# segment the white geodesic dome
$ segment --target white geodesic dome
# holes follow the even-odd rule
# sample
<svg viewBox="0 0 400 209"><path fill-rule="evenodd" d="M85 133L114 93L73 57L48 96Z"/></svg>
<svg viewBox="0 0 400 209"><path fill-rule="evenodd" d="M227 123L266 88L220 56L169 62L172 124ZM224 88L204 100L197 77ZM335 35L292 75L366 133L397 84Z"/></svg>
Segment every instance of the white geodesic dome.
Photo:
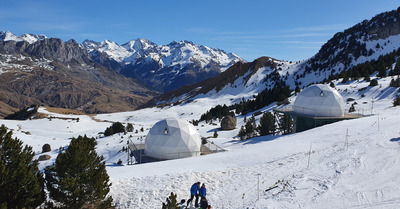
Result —
<svg viewBox="0 0 400 209"><path fill-rule="evenodd" d="M201 139L200 135L194 126L185 120L174 118L167 118L156 123L150 130L145 140L145 151L146 155L156 158L163 159L175 159L196 156L200 155Z"/></svg>
<svg viewBox="0 0 400 209"><path fill-rule="evenodd" d="M337 90L327 85L320 84L316 84L308 87L299 93L294 103L294 112L305 115L319 117L340 117L344 116L345 104L343 98Z"/></svg>

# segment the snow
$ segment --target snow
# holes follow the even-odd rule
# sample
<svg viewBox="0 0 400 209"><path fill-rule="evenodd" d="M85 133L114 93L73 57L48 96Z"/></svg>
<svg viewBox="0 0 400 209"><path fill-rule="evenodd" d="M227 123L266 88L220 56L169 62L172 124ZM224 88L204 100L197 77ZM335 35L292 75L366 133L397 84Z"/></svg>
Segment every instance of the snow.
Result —
<svg viewBox="0 0 400 209"><path fill-rule="evenodd" d="M25 41L29 43L30 44L34 43L39 40L42 40L47 38L45 35L41 35L25 34L18 36L8 31L1 31L0 34L0 40L5 41L17 41L15 42Z"/></svg>
<svg viewBox="0 0 400 209"><path fill-rule="evenodd" d="M49 114L52 118L22 121L0 120L1 123L14 130L14 135L33 147L37 157L41 155L41 147L46 143L51 144L50 160L40 162L40 170L53 163L58 153L58 148L68 146L70 138L85 135L98 138L97 152L104 156L112 184L110 193L113 197L117 208L159 208L171 191L176 193L179 200L189 198L189 190L193 182L199 181L206 184L209 203L215 208L396 208L400 207L399 187L400 179L400 168L397 163L400 152L400 134L398 130L400 107L392 107L392 101L398 89L387 86L392 78L378 79L382 86L368 87L368 83L361 81L355 81L345 84L334 82L338 90L345 99L354 98L357 103L356 109L372 116L343 121L299 133L282 136L266 136L240 141L236 137L239 128L231 131L219 131L219 121L214 121L215 125L202 122L196 127L201 135L205 137L213 135L214 130L218 131L219 137L209 139L227 151L203 156L136 165L127 165L127 154L121 151L129 139L141 144L148 131L156 121L169 117L176 117L187 120L199 119L201 114L217 104L230 104L235 94L232 87L227 87L218 94L202 96L189 103L161 108L150 108L141 110L93 116L79 115L65 115L48 112L45 108L39 108L39 112ZM145 132L119 134L104 138L100 133L114 121L133 124L135 131L144 128ZM269 69L264 68L252 76L251 81L258 82ZM254 92L248 91L238 95L251 97ZM238 127L244 124L242 116L238 116ZM262 110L267 111L277 107L273 104ZM266 192L266 189L275 184L279 187ZM239 78L235 85L246 86ZM123 166L115 165L120 158L123 162ZM260 191L257 190L258 178ZM366 90L358 91L366 86ZM289 101L294 101L294 95ZM259 116L255 119L258 124Z"/></svg>

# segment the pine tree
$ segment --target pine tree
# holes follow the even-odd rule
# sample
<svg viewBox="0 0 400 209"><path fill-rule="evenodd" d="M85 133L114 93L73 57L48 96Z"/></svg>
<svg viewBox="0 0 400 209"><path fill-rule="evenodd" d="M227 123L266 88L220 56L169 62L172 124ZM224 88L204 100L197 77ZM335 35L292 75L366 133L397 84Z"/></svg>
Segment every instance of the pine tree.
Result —
<svg viewBox="0 0 400 209"><path fill-rule="evenodd" d="M214 131L213 137L216 138L218 137L218 135L217 131Z"/></svg>
<svg viewBox="0 0 400 209"><path fill-rule="evenodd" d="M375 79L373 80L371 80L369 86L377 86L378 85L378 81Z"/></svg>
<svg viewBox="0 0 400 209"><path fill-rule="evenodd" d="M256 126L255 119L254 115L249 119L248 120L246 124L245 123L245 127L246 137L249 138L254 137L256 135L256 131L257 127Z"/></svg>
<svg viewBox="0 0 400 209"><path fill-rule="evenodd" d="M126 127L126 131L129 132L133 132L134 128L132 124L130 123L128 123Z"/></svg>
<svg viewBox="0 0 400 209"><path fill-rule="evenodd" d="M257 128L261 136L266 135L273 134L275 131L276 127L274 122L274 118L272 114L269 112L265 113L264 113L262 117L260 119L260 124Z"/></svg>
<svg viewBox="0 0 400 209"><path fill-rule="evenodd" d="M32 161L35 154L30 146L25 146L23 149L23 142L16 138L12 139L12 131L7 132L7 129L3 124L0 128L0 206L7 208L34 208L40 205L45 201L44 182L42 175L37 167L38 163L36 160Z"/></svg>
<svg viewBox="0 0 400 209"><path fill-rule="evenodd" d="M180 209L179 205L177 201L177 195L172 192L171 192L170 196L166 198L166 203L162 203L162 209Z"/></svg>
<svg viewBox="0 0 400 209"><path fill-rule="evenodd" d="M387 76L386 71L385 65L382 63L381 62L378 66L378 74L377 76L381 78L383 78Z"/></svg>
<svg viewBox="0 0 400 209"><path fill-rule="evenodd" d="M246 132L243 125L242 127L241 125L241 129L239 130L238 137L240 137L240 140L244 140L246 135Z"/></svg>
<svg viewBox="0 0 400 209"><path fill-rule="evenodd" d="M394 107L400 105L400 96L396 96L396 97L393 102L393 105Z"/></svg>
<svg viewBox="0 0 400 209"><path fill-rule="evenodd" d="M279 129L284 133L282 134L287 134L291 133L293 124L293 122L292 118L288 115L285 114L279 118L280 122L280 126Z"/></svg>
<svg viewBox="0 0 400 209"><path fill-rule="evenodd" d="M114 134L114 131L112 127L107 127L104 133L105 136L110 136Z"/></svg>
<svg viewBox="0 0 400 209"><path fill-rule="evenodd" d="M107 197L111 184L105 168L105 162L103 162L103 157L98 156L95 150L96 143L94 138L91 138L79 136L78 138L73 138L68 148L65 152L59 154L54 165L45 169L46 177L46 182L47 188L50 194L50 198L68 208L80 208L83 206L89 206L97 208L110 208L112 200L112 197Z"/></svg>
<svg viewBox="0 0 400 209"><path fill-rule="evenodd" d="M355 108L353 103L349 109L349 113L354 112L355 112Z"/></svg>
<svg viewBox="0 0 400 209"><path fill-rule="evenodd" d="M118 122L116 122L112 124L112 127L114 131L114 133L120 133L125 132L125 128L122 123Z"/></svg>

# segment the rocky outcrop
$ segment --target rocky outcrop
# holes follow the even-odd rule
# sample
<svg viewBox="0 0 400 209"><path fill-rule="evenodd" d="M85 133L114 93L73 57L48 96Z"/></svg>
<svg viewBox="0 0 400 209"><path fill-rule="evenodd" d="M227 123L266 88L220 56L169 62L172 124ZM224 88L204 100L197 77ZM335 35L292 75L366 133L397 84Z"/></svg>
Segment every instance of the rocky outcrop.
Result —
<svg viewBox="0 0 400 209"><path fill-rule="evenodd" d="M42 154L44 155L40 155L38 158L38 161L45 161L51 159L51 156L46 154Z"/></svg>
<svg viewBox="0 0 400 209"><path fill-rule="evenodd" d="M90 61L90 57L85 49L81 48L77 42L73 40L67 41L69 42L64 42L60 39L54 38L49 38L51 39L46 39L38 41L30 45L26 48L25 53L36 57L40 57L52 60L56 60L60 62L69 62L73 60L79 62L83 63L87 63Z"/></svg>
<svg viewBox="0 0 400 209"><path fill-rule="evenodd" d="M221 129L224 130L232 130L236 128L237 121L235 117L229 116L225 116L221 121Z"/></svg>

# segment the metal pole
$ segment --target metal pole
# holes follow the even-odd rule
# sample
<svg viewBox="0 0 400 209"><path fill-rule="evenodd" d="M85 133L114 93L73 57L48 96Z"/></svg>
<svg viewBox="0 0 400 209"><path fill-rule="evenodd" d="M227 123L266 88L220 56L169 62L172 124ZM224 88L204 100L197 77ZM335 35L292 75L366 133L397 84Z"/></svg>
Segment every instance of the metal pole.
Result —
<svg viewBox="0 0 400 209"><path fill-rule="evenodd" d="M348 150L349 148L349 129L346 129L346 138L344 144L345 150Z"/></svg>
<svg viewBox="0 0 400 209"><path fill-rule="evenodd" d="M373 113L373 106L374 102L373 98L371 102L372 106L371 111L371 116Z"/></svg>
<svg viewBox="0 0 400 209"><path fill-rule="evenodd" d="M259 178L261 174L257 174L258 180L257 189L257 193L258 197L257 200L259 200L259 190L260 192L259 187Z"/></svg>
<svg viewBox="0 0 400 209"><path fill-rule="evenodd" d="M313 144L310 144L309 156L308 160L308 164L307 169L309 168L310 163L311 149L311 145Z"/></svg>
<svg viewBox="0 0 400 209"><path fill-rule="evenodd" d="M380 129L379 119L380 115L379 117L379 111L378 114L378 132Z"/></svg>

